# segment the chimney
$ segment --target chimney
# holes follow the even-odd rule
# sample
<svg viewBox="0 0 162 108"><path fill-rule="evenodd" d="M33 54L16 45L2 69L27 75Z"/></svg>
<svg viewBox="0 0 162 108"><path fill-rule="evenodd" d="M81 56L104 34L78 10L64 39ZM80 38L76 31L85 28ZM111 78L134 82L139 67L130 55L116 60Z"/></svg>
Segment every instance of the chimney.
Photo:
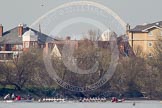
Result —
<svg viewBox="0 0 162 108"><path fill-rule="evenodd" d="M130 29L130 25L128 23L126 26L126 30L129 31Z"/></svg>
<svg viewBox="0 0 162 108"><path fill-rule="evenodd" d="M66 40L71 40L71 38L72 37L68 36L67 35Z"/></svg>
<svg viewBox="0 0 162 108"><path fill-rule="evenodd" d="M3 35L3 27L1 23L0 25L0 37L4 36Z"/></svg>
<svg viewBox="0 0 162 108"><path fill-rule="evenodd" d="M130 25L128 23L126 26L126 33L128 36L130 29Z"/></svg>
<svg viewBox="0 0 162 108"><path fill-rule="evenodd" d="M23 33L23 24L19 24L18 27L18 36L21 37L22 37Z"/></svg>

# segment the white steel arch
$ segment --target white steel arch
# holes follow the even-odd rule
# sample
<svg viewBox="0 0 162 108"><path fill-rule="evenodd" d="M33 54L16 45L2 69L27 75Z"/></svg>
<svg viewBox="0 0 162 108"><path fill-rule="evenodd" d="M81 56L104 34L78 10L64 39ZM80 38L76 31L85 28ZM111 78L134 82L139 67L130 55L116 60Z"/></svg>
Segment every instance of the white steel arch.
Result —
<svg viewBox="0 0 162 108"><path fill-rule="evenodd" d="M32 27L37 24L43 19L55 11L59 9L71 6L86 5L90 5L100 8L102 10L103 10L115 18L124 29L125 31L126 27L126 23L118 16L120 15L117 15L114 11L107 7L101 4L95 2L89 1L73 1L75 2L66 3L55 8L54 8L39 18L33 23L31 24L31 28Z"/></svg>

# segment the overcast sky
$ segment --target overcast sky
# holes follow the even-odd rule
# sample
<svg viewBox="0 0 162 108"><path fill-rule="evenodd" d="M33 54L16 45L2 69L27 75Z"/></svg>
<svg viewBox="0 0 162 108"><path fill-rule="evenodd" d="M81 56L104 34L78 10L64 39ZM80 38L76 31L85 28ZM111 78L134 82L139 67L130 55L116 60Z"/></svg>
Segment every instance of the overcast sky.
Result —
<svg viewBox="0 0 162 108"><path fill-rule="evenodd" d="M20 23L24 23L28 25L32 24L35 20L50 10L61 4L72 1L79 1L77 0L0 0L0 23L3 24L5 30L11 29L11 28L16 26ZM138 24L148 23L150 22L154 22L162 20L162 0L88 0L90 1L94 1L102 4L109 7L110 8L118 14L124 21L128 23L132 26L134 26ZM41 5L43 4L44 6L42 7Z"/></svg>

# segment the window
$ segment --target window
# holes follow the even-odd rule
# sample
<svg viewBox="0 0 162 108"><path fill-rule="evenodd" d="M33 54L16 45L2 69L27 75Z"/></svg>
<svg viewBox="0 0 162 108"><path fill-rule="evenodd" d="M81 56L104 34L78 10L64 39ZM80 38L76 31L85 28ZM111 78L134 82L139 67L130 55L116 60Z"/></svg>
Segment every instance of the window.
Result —
<svg viewBox="0 0 162 108"><path fill-rule="evenodd" d="M22 48L22 45L16 45L16 50L22 50L23 46Z"/></svg>
<svg viewBox="0 0 162 108"><path fill-rule="evenodd" d="M35 44L34 42L30 42L30 47L34 48Z"/></svg>
<svg viewBox="0 0 162 108"><path fill-rule="evenodd" d="M0 44L0 49L1 51L4 47L4 45Z"/></svg>
<svg viewBox="0 0 162 108"><path fill-rule="evenodd" d="M13 44L11 44L10 47L13 48L16 46Z"/></svg>
<svg viewBox="0 0 162 108"><path fill-rule="evenodd" d="M162 36L162 31L160 31L160 36Z"/></svg>
<svg viewBox="0 0 162 108"><path fill-rule="evenodd" d="M25 42L25 48L29 48L29 42Z"/></svg>
<svg viewBox="0 0 162 108"><path fill-rule="evenodd" d="M152 45L152 42L148 42L148 47L152 47L153 43Z"/></svg>
<svg viewBox="0 0 162 108"><path fill-rule="evenodd" d="M6 44L6 51L10 51L14 50L15 46L14 44Z"/></svg>
<svg viewBox="0 0 162 108"><path fill-rule="evenodd" d="M150 53L149 52L148 57L152 57L152 53Z"/></svg>
<svg viewBox="0 0 162 108"><path fill-rule="evenodd" d="M151 31L149 31L148 34L148 36L153 36L153 32Z"/></svg>
<svg viewBox="0 0 162 108"><path fill-rule="evenodd" d="M0 48L3 48L5 46L1 44L0 43Z"/></svg>
<svg viewBox="0 0 162 108"><path fill-rule="evenodd" d="M31 46L35 47L35 42L31 43L34 45Z"/></svg>
<svg viewBox="0 0 162 108"><path fill-rule="evenodd" d="M0 60L3 60L4 58L4 54L0 54Z"/></svg>

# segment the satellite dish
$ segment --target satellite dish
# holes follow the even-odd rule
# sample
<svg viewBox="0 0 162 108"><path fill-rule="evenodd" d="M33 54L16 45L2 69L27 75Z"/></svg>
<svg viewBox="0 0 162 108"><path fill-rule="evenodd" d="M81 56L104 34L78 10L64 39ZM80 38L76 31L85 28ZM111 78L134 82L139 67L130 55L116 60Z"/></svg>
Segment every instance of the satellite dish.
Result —
<svg viewBox="0 0 162 108"><path fill-rule="evenodd" d="M156 26L159 26L161 24L158 22L157 21Z"/></svg>

